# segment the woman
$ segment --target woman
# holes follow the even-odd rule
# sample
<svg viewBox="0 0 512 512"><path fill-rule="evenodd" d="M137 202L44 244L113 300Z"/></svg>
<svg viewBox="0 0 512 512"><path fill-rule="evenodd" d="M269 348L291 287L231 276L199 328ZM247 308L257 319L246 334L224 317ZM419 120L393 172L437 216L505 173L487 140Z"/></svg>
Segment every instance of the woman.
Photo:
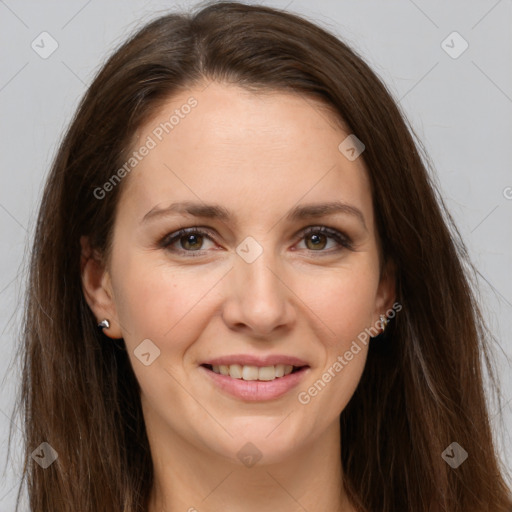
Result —
<svg viewBox="0 0 512 512"><path fill-rule="evenodd" d="M488 351L486 331L465 270L466 251L429 177L407 125L383 84L362 60L341 41L300 17L266 7L218 2L189 16L170 14L150 23L116 51L90 86L58 152L43 194L34 244L26 310L22 402L25 408L28 487L32 511L251 511L255 510L469 512L511 510L512 502L492 439L480 360Z"/></svg>

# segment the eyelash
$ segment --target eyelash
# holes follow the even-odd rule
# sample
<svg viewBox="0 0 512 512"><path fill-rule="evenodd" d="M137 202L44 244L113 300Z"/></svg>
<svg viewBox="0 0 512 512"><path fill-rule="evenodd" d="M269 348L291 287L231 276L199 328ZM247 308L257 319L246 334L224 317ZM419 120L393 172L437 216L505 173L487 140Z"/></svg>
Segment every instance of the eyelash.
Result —
<svg viewBox="0 0 512 512"><path fill-rule="evenodd" d="M207 250L197 250L193 251L182 249L178 251L172 249L169 247L185 236L193 234L206 237L212 241L212 235L210 232L198 227L192 227L190 228L184 228L168 235L164 236L159 242L159 246L171 252L175 252L179 254L187 253L187 257L194 257L203 256ZM330 250L326 251L322 250L317 251L309 250L310 252L314 252L331 254L339 251L343 249L353 250L352 242L349 237L337 230L324 226L308 226L299 233L300 237L299 241L312 234L320 234L325 235L329 238L334 239L341 247L334 250Z"/></svg>

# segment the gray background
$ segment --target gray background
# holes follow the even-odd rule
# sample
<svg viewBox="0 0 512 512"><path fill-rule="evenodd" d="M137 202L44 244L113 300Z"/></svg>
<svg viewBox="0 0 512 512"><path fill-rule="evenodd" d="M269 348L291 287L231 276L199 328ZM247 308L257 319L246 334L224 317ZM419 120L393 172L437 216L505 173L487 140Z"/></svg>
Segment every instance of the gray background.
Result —
<svg viewBox="0 0 512 512"><path fill-rule="evenodd" d="M358 50L387 84L424 144L435 166L440 187L479 271L480 294L485 314L497 339L496 353L503 394L503 408L491 404L499 451L511 470L512 392L510 370L512 311L512 136L512 4L511 0L453 1L398 0L394 1L268 0L262 3L298 12L336 33ZM7 461L7 438L16 387L19 383L19 370L13 364L13 354L19 343L16 336L21 316L26 259L43 182L64 130L94 74L110 52L140 25L176 6L187 9L193 2L118 0L106 2L95 0L50 1L0 0L0 47L2 63L0 71L1 146L0 227L1 231L0 318L2 357L0 361L1 392L0 397L0 512L12 510L22 461L17 449L20 444L20 418L15 418L13 452ZM46 59L41 58L30 45L44 30L58 42L58 49ZM455 30L470 44L466 51L455 59L447 54L441 44ZM462 49L460 41L449 39L452 52Z"/></svg>

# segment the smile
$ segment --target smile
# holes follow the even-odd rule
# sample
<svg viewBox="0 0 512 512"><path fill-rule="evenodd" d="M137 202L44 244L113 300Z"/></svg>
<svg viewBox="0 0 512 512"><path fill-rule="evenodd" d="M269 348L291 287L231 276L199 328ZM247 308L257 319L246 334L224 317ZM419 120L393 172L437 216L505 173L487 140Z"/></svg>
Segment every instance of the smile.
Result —
<svg viewBox="0 0 512 512"><path fill-rule="evenodd" d="M215 373L230 377L234 379L242 379L246 381L271 381L277 378L281 378L301 369L301 367L290 365L280 364L260 367L253 365L230 364L232 365L203 365L207 368Z"/></svg>
<svg viewBox="0 0 512 512"><path fill-rule="evenodd" d="M251 365L232 364L228 365L214 365L204 364L198 367L216 388L232 397L247 401L265 401L277 399L285 395L298 385L310 371L310 366L296 366L280 364L260 367Z"/></svg>

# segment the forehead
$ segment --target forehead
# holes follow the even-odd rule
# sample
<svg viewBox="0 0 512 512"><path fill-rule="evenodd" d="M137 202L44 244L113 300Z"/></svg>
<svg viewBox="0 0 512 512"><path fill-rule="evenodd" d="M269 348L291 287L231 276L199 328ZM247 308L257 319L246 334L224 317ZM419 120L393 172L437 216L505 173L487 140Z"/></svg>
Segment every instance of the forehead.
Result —
<svg viewBox="0 0 512 512"><path fill-rule="evenodd" d="M252 215L255 208L277 214L280 207L288 209L301 200L342 200L356 202L362 208L371 208L370 187L362 157L350 162L337 147L351 133L327 106L313 99L295 93L279 92L254 93L233 85L226 85L212 82L207 85L182 91L171 98L135 134L131 152L139 152L139 159L127 178L123 201L129 201L136 210L145 213L157 204L164 206L177 199L211 202L228 205Z"/></svg>

